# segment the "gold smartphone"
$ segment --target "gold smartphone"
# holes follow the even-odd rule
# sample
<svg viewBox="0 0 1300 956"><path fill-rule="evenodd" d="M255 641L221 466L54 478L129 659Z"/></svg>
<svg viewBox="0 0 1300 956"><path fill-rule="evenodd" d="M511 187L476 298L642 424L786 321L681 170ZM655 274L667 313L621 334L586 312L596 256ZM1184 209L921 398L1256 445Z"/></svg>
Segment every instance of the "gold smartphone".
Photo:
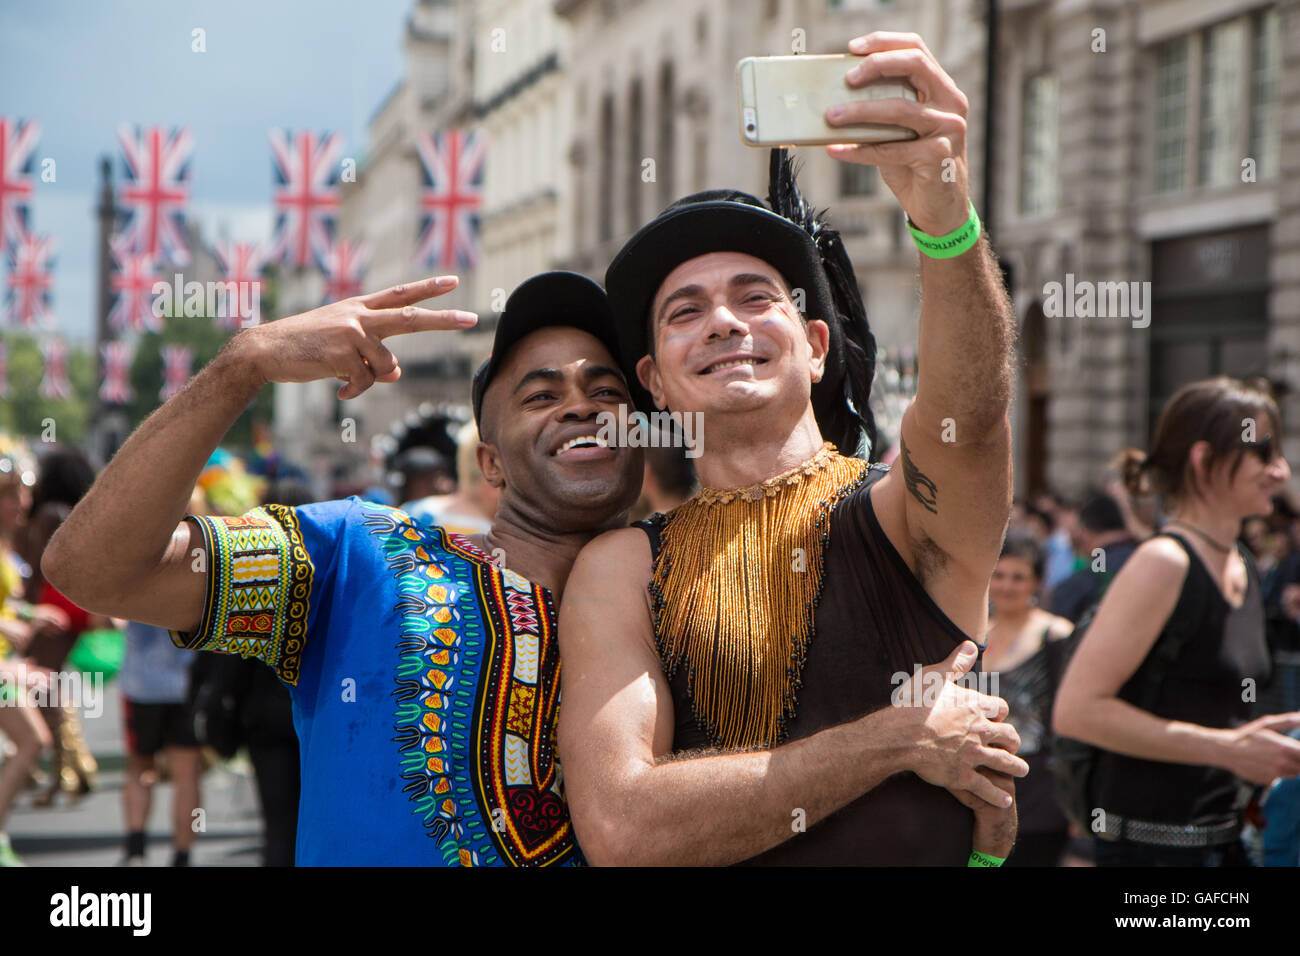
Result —
<svg viewBox="0 0 1300 956"><path fill-rule="evenodd" d="M904 80L885 79L861 88L849 88L844 76L862 56L843 55L803 55L743 58L737 65L736 74L740 111L740 129L742 140L751 147L891 142L918 138L915 130L885 123L840 128L827 125L824 112L833 104L855 101L894 98L918 99L915 89Z"/></svg>

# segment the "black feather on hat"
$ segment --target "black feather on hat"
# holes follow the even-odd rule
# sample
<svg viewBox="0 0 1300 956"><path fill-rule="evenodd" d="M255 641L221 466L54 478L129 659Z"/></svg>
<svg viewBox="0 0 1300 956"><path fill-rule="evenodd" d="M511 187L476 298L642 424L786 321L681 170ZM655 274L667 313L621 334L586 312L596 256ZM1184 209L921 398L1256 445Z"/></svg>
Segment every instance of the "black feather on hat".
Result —
<svg viewBox="0 0 1300 956"><path fill-rule="evenodd" d="M855 427L860 430L860 440L839 445L843 453L868 459L877 445L877 432L869 401L876 360L876 346L852 264L838 232L822 218L827 211L816 212L799 191L796 179L797 170L787 150L776 147L770 154L768 201L773 211L799 225L811 238L819 253L833 300L835 321L827 319L834 333L840 331L839 350L843 357L843 366L839 373L842 395L827 391L820 396L822 408L817 410L819 424L825 436L851 434ZM829 364L823 382L832 376ZM814 406L818 405L818 395L814 392Z"/></svg>
<svg viewBox="0 0 1300 956"><path fill-rule="evenodd" d="M653 402L638 380L634 365L651 350L647 337L651 305L663 280L681 263L711 252L736 251L755 256L776 268L790 287L804 292L806 318L824 320L831 331L824 377L812 386L812 403L822 435L845 454L868 458L877 453L875 421L868 402L874 370L876 349L852 265L838 235L799 193L791 160L783 148L771 153L768 206L752 195L733 190L708 190L677 200L624 244L607 271L605 283L614 313L621 360L638 408L653 409Z"/></svg>

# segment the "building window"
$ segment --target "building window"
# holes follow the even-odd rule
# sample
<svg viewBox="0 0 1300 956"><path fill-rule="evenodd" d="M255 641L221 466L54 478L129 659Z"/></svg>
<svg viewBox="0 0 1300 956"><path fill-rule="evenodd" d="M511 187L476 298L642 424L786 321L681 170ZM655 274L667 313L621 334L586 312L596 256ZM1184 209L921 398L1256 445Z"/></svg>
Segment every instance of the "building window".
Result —
<svg viewBox="0 0 1300 956"><path fill-rule="evenodd" d="M1249 156L1255 159L1257 179L1271 179L1276 176L1279 160L1278 110L1278 79L1281 51L1281 41L1278 10L1271 9L1255 16L1252 25L1250 143Z"/></svg>
<svg viewBox="0 0 1300 956"><path fill-rule="evenodd" d="M629 131L629 158L627 168L627 177L626 212L629 232L635 231L641 225L641 197L646 185L642 182L644 154L644 146L642 134L643 116L641 83L639 79L632 82L627 112Z"/></svg>
<svg viewBox="0 0 1300 956"><path fill-rule="evenodd" d="M1027 216L1046 214L1056 210L1058 195L1058 90L1056 76L1047 72L1029 78L1024 85L1021 133L1021 151L1020 212Z"/></svg>
<svg viewBox="0 0 1300 956"><path fill-rule="evenodd" d="M1199 158L1197 179L1200 184L1215 186L1227 185L1237 178L1241 154L1238 149L1236 130L1239 109L1242 78L1243 45L1246 37L1243 19L1222 24L1207 31L1203 37Z"/></svg>
<svg viewBox="0 0 1300 956"><path fill-rule="evenodd" d="M878 178L876 167L845 162L839 164L839 191L841 197L871 196L876 194Z"/></svg>
<svg viewBox="0 0 1300 956"><path fill-rule="evenodd" d="M1188 38L1182 37L1161 45L1157 51L1155 115L1155 188L1157 192L1176 190L1184 186L1183 174L1187 132Z"/></svg>
<svg viewBox="0 0 1300 956"><path fill-rule="evenodd" d="M1280 59L1280 27L1277 11L1272 9L1224 22L1156 47L1154 171L1153 184L1156 193L1177 191L1192 186L1225 187L1240 181L1243 158L1255 159L1257 180L1276 177L1279 143L1277 102Z"/></svg>
<svg viewBox="0 0 1300 956"><path fill-rule="evenodd" d="M661 68L659 79L658 112L659 121L658 140L658 162L659 206L664 207L675 199L674 168L676 147L675 134L676 115L674 109L674 77L672 62L664 62Z"/></svg>
<svg viewBox="0 0 1300 956"><path fill-rule="evenodd" d="M614 106L612 95L606 94L602 100L600 119L600 152L596 159L599 164L598 189L598 239L603 242L613 238L613 197Z"/></svg>
<svg viewBox="0 0 1300 956"><path fill-rule="evenodd" d="M703 132L697 132L695 136L694 159L694 175L695 187L697 191L707 188L708 176L708 136Z"/></svg>

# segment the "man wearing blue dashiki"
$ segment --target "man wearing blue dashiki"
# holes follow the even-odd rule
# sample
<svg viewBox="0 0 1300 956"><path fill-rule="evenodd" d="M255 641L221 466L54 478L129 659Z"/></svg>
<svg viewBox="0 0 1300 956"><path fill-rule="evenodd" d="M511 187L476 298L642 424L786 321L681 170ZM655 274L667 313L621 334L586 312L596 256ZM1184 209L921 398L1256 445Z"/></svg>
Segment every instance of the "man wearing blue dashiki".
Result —
<svg viewBox="0 0 1300 956"><path fill-rule="evenodd" d="M469 538L417 523L400 510L352 498L298 507L266 505L237 518L185 515L181 499L231 423L265 382L344 378L340 398L354 397L375 381L394 381L397 361L378 339L393 333L472 325L465 313L414 308L413 303L453 288L455 279L432 280L350 300L240 332L188 387L151 416L119 451L51 546L45 570L80 603L107 613L169 627L177 645L260 658L291 688L302 770L297 865L553 865L581 861L568 815L554 744L559 685L556 609L571 563L583 544L604 529L621 526L638 492L643 460L636 449L607 447L597 436L596 416L629 400L612 351L612 321L600 286L572 273L546 273L522 284L510 297L495 334L493 352L473 378L473 406L483 440L478 460L486 479L502 492L492 530ZM170 524L156 520L161 498L174 507ZM199 548L207 573L191 570ZM101 555L92 575L83 556Z"/></svg>

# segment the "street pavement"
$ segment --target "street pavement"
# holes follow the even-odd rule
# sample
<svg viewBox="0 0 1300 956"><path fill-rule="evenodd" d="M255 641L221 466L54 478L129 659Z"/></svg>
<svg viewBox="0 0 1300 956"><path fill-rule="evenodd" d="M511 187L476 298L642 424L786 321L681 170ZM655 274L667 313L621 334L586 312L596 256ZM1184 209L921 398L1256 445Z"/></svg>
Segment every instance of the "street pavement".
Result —
<svg viewBox="0 0 1300 956"><path fill-rule="evenodd" d="M7 825L14 850L31 866L116 866L124 856L123 794L125 754L121 696L114 681L104 687L105 700L101 716L82 719L88 744L100 766L96 790L75 801L61 794L52 808L37 808L30 805L34 790L21 794ZM250 763L237 757L235 761L210 768L200 780L200 805L205 811L204 827L190 854L192 866L259 866L261 851L261 823L256 788ZM150 866L169 866L171 859L170 813L172 786L166 782L155 785L149 821L147 859Z"/></svg>

